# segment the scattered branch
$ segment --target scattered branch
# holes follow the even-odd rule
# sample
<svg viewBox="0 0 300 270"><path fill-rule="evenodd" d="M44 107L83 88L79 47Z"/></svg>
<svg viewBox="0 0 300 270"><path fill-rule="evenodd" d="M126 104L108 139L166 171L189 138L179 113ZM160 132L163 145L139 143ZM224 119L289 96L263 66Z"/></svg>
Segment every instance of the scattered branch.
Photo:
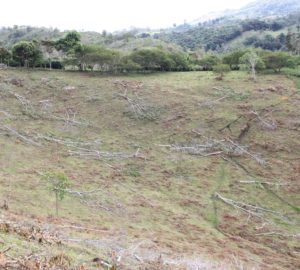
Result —
<svg viewBox="0 0 300 270"><path fill-rule="evenodd" d="M62 121L64 122L66 126L73 125L85 126L89 126L89 124L82 121L80 121L76 120L76 112L70 111L71 110L67 110L65 111L65 115L64 117L53 115L55 114L50 114L45 117L45 118L51 120L55 120ZM45 116L45 112L44 115Z"/></svg>
<svg viewBox="0 0 300 270"><path fill-rule="evenodd" d="M237 148L238 149L243 153L244 153L249 156L253 159L259 164L261 165L265 165L266 163L267 162L258 156L251 153L243 146L238 145L238 144L233 142L233 141L228 138L225 140L227 141Z"/></svg>
<svg viewBox="0 0 300 270"><path fill-rule="evenodd" d="M76 118L77 112L70 109L66 109L65 111L65 115L63 117L54 115L53 113L49 111L49 107L52 107L52 105L49 100L42 100L38 102L42 104L42 110L39 111L35 109L34 108L31 102L23 96L9 90L9 94L13 95L20 103L23 109L23 113L35 119L39 118L43 118L49 120L53 120L62 121L64 122L66 126L73 125L85 126L89 126L89 124L83 121L78 121Z"/></svg>
<svg viewBox="0 0 300 270"><path fill-rule="evenodd" d="M227 98L229 98L237 101L241 101L247 99L250 95L250 93L244 91L242 92L238 92L231 88L227 87L227 88L225 87L221 88L217 87L213 87L213 90L216 90L213 93L214 96L221 97L222 100L224 96Z"/></svg>
<svg viewBox="0 0 300 270"><path fill-rule="evenodd" d="M36 118L36 112L33 107L31 103L28 99L21 95L17 93L10 91L9 90L9 94L10 94L16 98L20 103L22 107L22 110L24 114L28 115L33 118Z"/></svg>
<svg viewBox="0 0 300 270"><path fill-rule="evenodd" d="M228 98L228 96L224 96L215 100L208 100L198 104L198 105L202 107L206 107L213 108L213 106L217 105L219 102L224 100Z"/></svg>
<svg viewBox="0 0 300 270"><path fill-rule="evenodd" d="M157 109L154 108L146 104L145 104L143 100L137 96L137 90L140 90L143 85L141 82L129 81L120 81L118 80L113 83L123 90L123 94L117 94L117 96L127 101L129 105L131 112L134 114L135 118L143 120L143 119L152 121L157 119L158 118L158 114ZM131 93L131 97L129 96L129 92Z"/></svg>
<svg viewBox="0 0 300 270"><path fill-rule="evenodd" d="M21 134L15 130L5 125L4 126L0 126L0 129L4 130L9 132L9 134L15 136L20 139L24 142L31 145L38 146L42 146L31 139Z"/></svg>
<svg viewBox="0 0 300 270"><path fill-rule="evenodd" d="M289 220L285 217L283 216L279 213L275 211L269 209L256 206L250 204L246 204L242 202L235 201L224 197L219 194L220 193L215 193L215 198L220 200L229 205L241 211L246 213L250 216L254 216L258 218L266 218L265 215L267 213L271 214L276 217L281 219L281 220L285 222L289 222Z"/></svg>
<svg viewBox="0 0 300 270"><path fill-rule="evenodd" d="M248 120L248 123L258 118L258 117L261 118L263 114L273 112L274 110L269 111L271 110L269 109L275 108L288 100L292 99L290 98L297 94L297 91L295 91L285 99L282 100L274 104L272 104L257 110L254 112L250 112L250 114L254 115L253 117ZM240 115L235 119L230 122L223 127L218 130L221 132L226 129L230 129L228 130L231 131L231 126L239 121L240 119L245 118L246 118L246 115ZM272 128L276 125L274 124L272 122L270 128L271 126ZM267 126L269 126L270 124L271 123L266 122ZM263 121L265 122L264 119Z"/></svg>
<svg viewBox="0 0 300 270"><path fill-rule="evenodd" d="M4 254L8 252L8 251L12 249L12 247L9 247L7 248L2 251L0 251L0 254Z"/></svg>
<svg viewBox="0 0 300 270"><path fill-rule="evenodd" d="M5 111L1 110L0 109L0 114L2 114L8 118L12 118L12 115Z"/></svg>
<svg viewBox="0 0 300 270"><path fill-rule="evenodd" d="M100 232L102 233L108 231L106 230L102 230L89 228L85 227L77 226L72 225L74 226L69 225L71 226L61 225L56 226L60 228L65 228L78 230L85 231Z"/></svg>
<svg viewBox="0 0 300 270"><path fill-rule="evenodd" d="M135 154L137 153L132 154L128 154L120 152L105 152L96 150L86 149L82 148L82 149L76 151L70 150L68 151L71 156L75 156L77 157L94 159L98 160L103 159L108 159L110 160L115 159L119 159L138 158L143 158L143 156L137 155Z"/></svg>
<svg viewBox="0 0 300 270"><path fill-rule="evenodd" d="M278 186L285 186L289 185L288 183L284 183L278 182L277 183L264 181L262 182L263 181L251 180L247 180L243 181L239 181L239 183L248 184L257 184L263 186L263 185Z"/></svg>
<svg viewBox="0 0 300 270"><path fill-rule="evenodd" d="M186 153L192 155L199 155L205 157L223 154L230 156L230 157L235 156L239 156L246 155L250 157L254 160L261 165L265 165L267 163L257 155L253 154L248 151L246 146L242 146L234 142L228 138L220 140L208 138L197 131L193 129L193 132L202 137L206 140L205 142L200 144L196 143L183 144L159 145L159 146L168 148L173 151Z"/></svg>
<svg viewBox="0 0 300 270"><path fill-rule="evenodd" d="M255 234L257 236L279 236L287 238L293 238L300 239L300 233L296 234L284 234L277 232L267 232L263 233Z"/></svg>
<svg viewBox="0 0 300 270"><path fill-rule="evenodd" d="M275 121L273 119L269 122L263 119L259 114L259 113L255 111L251 111L252 114L256 116L257 119L261 122L262 126L266 128L267 129L271 130L275 130L277 129L277 125Z"/></svg>
<svg viewBox="0 0 300 270"><path fill-rule="evenodd" d="M143 101L135 94L135 96L134 98L130 98L127 93L127 89L126 91L125 89L124 94L119 94L117 95L127 101L133 114L134 114L137 119L139 119L144 120L142 119L151 120L156 120L158 116L157 114L157 110L153 110L155 109L150 106L143 103L145 102Z"/></svg>
<svg viewBox="0 0 300 270"><path fill-rule="evenodd" d="M37 136L35 138L39 140L44 140L50 142L56 143L67 147L83 149L81 148L89 148L96 147L102 144L100 140L96 140L92 142L85 142L73 141L70 139L65 139L59 138L52 136L48 136L40 134L37 134Z"/></svg>
<svg viewBox="0 0 300 270"><path fill-rule="evenodd" d="M248 123L246 123L246 125L242 128L238 137L238 141L240 142L246 135L249 131L251 127L252 126Z"/></svg>

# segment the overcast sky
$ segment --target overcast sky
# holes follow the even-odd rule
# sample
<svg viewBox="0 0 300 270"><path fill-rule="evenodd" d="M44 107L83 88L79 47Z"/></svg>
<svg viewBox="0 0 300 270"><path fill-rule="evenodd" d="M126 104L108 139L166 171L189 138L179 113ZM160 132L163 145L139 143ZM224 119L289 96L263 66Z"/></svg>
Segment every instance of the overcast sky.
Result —
<svg viewBox="0 0 300 270"><path fill-rule="evenodd" d="M53 0L1 0L1 7L0 26L26 25L35 26L56 27L62 30L68 29L101 31L104 29L110 31L119 30L133 26L140 27L161 28L171 26L173 23L180 24L185 20L188 22L198 18L212 11L220 11L226 9L238 8L254 0L152 0Z"/></svg>

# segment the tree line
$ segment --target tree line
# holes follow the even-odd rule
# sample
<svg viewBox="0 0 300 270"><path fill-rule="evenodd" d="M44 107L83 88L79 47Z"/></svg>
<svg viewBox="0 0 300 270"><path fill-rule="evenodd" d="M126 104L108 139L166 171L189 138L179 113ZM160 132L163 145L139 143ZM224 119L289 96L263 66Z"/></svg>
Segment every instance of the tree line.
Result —
<svg viewBox="0 0 300 270"><path fill-rule="evenodd" d="M283 67L288 67L293 68L299 65L299 58L295 49L295 40L298 40L295 34L288 41L290 52L265 50L259 49L250 49L238 50L225 54L214 54L198 55L194 52L187 52L171 50L167 50L160 47L136 49L129 53L126 53L110 49L97 45L87 45L82 43L79 33L75 31L70 31L66 36L55 41L50 40L34 41L20 41L13 45L10 50L0 46L0 62L13 67L61 69L63 68L84 71L96 71L116 73L162 71L186 71L197 70L201 71L224 70L238 70L243 68L246 62L242 60L244 56L250 53L257 55L258 62L257 69L272 69L276 72L280 72Z"/></svg>
<svg viewBox="0 0 300 270"><path fill-rule="evenodd" d="M105 72L121 72L144 71L184 71L189 70L188 54L178 51L172 50L168 51L160 47L154 48L143 48L135 50L130 53L123 53L119 51L106 48L98 45L82 44L80 34L75 31L70 31L66 36L55 41L48 40L36 41L20 41L12 46L11 50L0 46L0 58L1 62L13 67L45 67L51 69L71 68L82 71L93 70L97 70Z"/></svg>
<svg viewBox="0 0 300 270"><path fill-rule="evenodd" d="M253 80L256 81L256 76L257 72L265 70L272 70L276 73L280 73L283 68L289 68L294 69L300 65L300 60L299 56L294 56L287 52L275 52L264 50L246 49L248 50L238 50L226 55L221 58L215 55L210 55L203 58L198 61L202 69L214 71L219 76L215 79L222 80L224 76L224 74L232 70L244 70L248 71L251 75Z"/></svg>

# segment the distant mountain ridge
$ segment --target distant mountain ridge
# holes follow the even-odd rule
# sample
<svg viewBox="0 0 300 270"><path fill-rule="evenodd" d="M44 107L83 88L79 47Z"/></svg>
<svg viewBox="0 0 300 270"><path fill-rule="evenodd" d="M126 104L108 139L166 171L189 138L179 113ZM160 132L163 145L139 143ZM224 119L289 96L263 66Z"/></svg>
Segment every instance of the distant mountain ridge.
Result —
<svg viewBox="0 0 300 270"><path fill-rule="evenodd" d="M226 17L232 17L235 19L258 18L262 18L282 16L299 11L300 11L300 0L257 0L250 3L239 9L235 10L225 10L221 12L215 12L209 13L189 23L193 25L207 21L212 20L219 18Z"/></svg>
<svg viewBox="0 0 300 270"><path fill-rule="evenodd" d="M206 15L191 22L169 28L156 30L134 28L127 30L112 33L81 32L82 42L85 44L94 44L111 49L119 50L125 52L131 52L141 48L164 48L168 50L183 51L194 51L201 50L205 52L211 51L226 52L238 49L251 47L269 50L286 50L286 40L288 32L300 33L300 0L258 0L250 3L240 9L234 10L226 10L223 12L213 12ZM19 26L12 27L0 27L0 46L10 48L16 43L22 40L57 40L66 34L66 32L62 32L57 29L50 29L43 27Z"/></svg>

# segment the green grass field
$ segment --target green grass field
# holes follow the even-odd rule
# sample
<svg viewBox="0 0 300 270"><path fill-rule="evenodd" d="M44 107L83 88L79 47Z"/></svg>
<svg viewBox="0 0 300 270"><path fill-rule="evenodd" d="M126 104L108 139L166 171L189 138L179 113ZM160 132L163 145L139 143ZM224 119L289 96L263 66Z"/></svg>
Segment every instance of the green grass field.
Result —
<svg viewBox="0 0 300 270"><path fill-rule="evenodd" d="M65 267L94 270L97 266L90 261L97 256L111 261L120 255L119 269L300 269L299 225L300 221L300 167L299 163L300 143L300 93L294 81L283 75L261 75L254 84L244 72L231 72L221 81L217 81L214 74L209 72L163 73L145 75L105 76L94 73L79 73L50 71L0 70L0 203L7 201L8 210L1 209L1 224L7 222L26 229L31 226L36 226L56 240L51 244L26 237L18 230L6 230L0 227L0 250L12 247L6 254L13 258L23 258L31 254L48 259L62 253L70 260ZM42 175L48 172L61 172L70 178L72 193L59 203L59 216L55 216L55 199Z"/></svg>

